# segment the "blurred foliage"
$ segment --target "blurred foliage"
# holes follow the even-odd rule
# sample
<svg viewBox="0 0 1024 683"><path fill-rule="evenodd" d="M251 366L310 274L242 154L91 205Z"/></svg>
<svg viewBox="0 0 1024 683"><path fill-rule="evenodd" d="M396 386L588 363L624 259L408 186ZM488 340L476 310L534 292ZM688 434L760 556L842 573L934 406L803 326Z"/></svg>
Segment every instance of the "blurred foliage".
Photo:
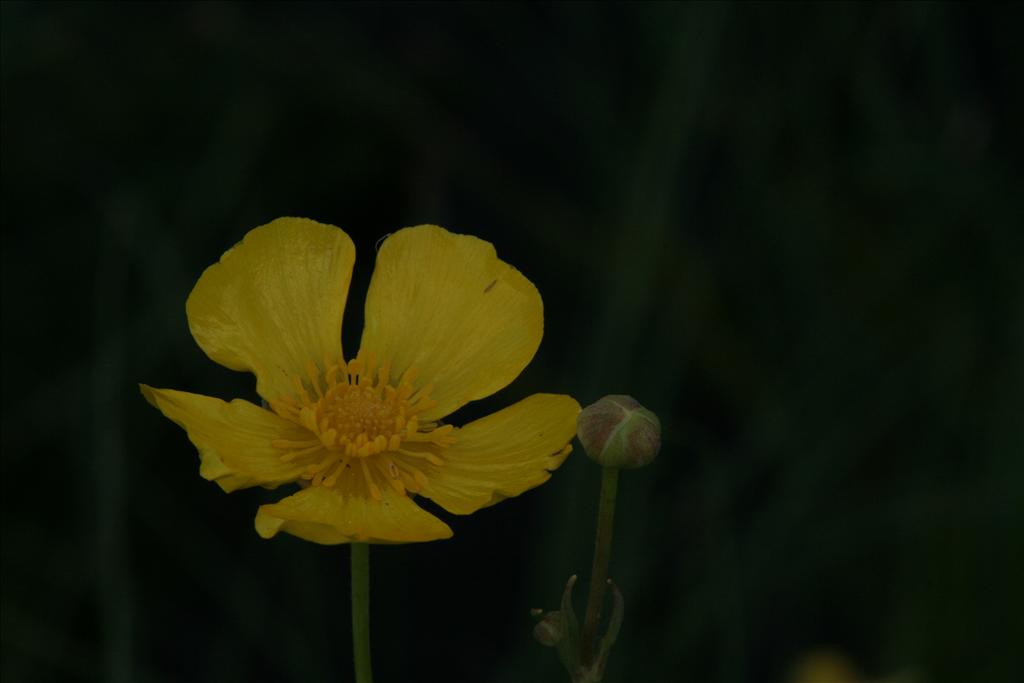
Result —
<svg viewBox="0 0 1024 683"><path fill-rule="evenodd" d="M5 681L322 681L350 676L347 550L255 536L251 522L263 490L226 495L198 477L196 455L181 431L142 401L137 381L228 397L253 396L253 381L207 361L188 334L183 302L200 272L249 229L280 215L305 215L346 228L360 249L344 337L355 348L376 239L402 226L430 222L483 237L538 285L546 305L546 338L535 361L513 386L455 416L458 423L537 391L570 392L586 404L604 393L630 393L661 415L665 447L655 466L622 476L611 574L627 596L625 621L607 681L782 681L803 651L840 647L870 680L909 670L921 681L1010 681L1019 673L1024 605L1024 324L1020 11L961 4L170 4L2 3L2 676ZM555 605L567 575L588 569L599 473L584 457L572 457L546 486L468 518L444 516L457 533L450 542L373 549L373 643L379 680L562 681L558 661L531 640L528 607Z"/></svg>

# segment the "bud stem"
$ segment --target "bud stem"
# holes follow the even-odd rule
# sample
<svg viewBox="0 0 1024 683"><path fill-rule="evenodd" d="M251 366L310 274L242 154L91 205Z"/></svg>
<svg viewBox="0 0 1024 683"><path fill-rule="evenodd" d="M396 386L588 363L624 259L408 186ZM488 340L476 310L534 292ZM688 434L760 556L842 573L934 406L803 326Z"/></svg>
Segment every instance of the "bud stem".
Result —
<svg viewBox="0 0 1024 683"><path fill-rule="evenodd" d="M369 623L369 552L368 545L364 543L351 543L351 597L355 677L356 683L372 683L372 676Z"/></svg>
<svg viewBox="0 0 1024 683"><path fill-rule="evenodd" d="M607 587L607 579L612 540L614 516L619 469L614 467L603 467L602 473L601 489L591 579L581 643L583 661L587 666L593 662L597 632Z"/></svg>

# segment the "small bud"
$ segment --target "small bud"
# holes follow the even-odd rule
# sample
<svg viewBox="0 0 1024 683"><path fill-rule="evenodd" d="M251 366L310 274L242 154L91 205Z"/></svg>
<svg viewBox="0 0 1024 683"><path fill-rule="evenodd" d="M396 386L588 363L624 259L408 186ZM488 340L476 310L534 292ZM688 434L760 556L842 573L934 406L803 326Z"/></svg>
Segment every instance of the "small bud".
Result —
<svg viewBox="0 0 1024 683"><path fill-rule="evenodd" d="M660 448L660 421L654 413L644 408L632 397L625 395L610 395L583 409L577 419L577 435L589 457L602 466L633 469L647 465L655 459Z"/></svg>
<svg viewBox="0 0 1024 683"><path fill-rule="evenodd" d="M560 609L546 613L539 609L531 610L531 614L540 621L536 624L533 632L535 639L543 645L550 647L557 647L558 657L574 682L578 683L578 675L581 671L580 662L580 639L579 624L572 605L572 591L577 579L577 575L572 575L567 582L561 598Z"/></svg>
<svg viewBox="0 0 1024 683"><path fill-rule="evenodd" d="M562 637L562 618L561 613L557 611L553 611L546 614L543 619L536 624L533 630L534 638L541 644L548 647L552 647L558 644Z"/></svg>

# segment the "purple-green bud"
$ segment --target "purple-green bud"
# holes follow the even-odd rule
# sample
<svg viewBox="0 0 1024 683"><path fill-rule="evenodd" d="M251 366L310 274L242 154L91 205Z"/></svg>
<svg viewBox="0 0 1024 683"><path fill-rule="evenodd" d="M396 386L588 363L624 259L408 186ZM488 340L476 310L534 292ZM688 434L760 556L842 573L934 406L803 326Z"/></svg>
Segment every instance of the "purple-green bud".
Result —
<svg viewBox="0 0 1024 683"><path fill-rule="evenodd" d="M577 435L588 456L603 467L628 468L637 468L648 464L654 460L660 448L660 421L654 413L646 409L628 395L608 395L582 410L577 420Z"/></svg>

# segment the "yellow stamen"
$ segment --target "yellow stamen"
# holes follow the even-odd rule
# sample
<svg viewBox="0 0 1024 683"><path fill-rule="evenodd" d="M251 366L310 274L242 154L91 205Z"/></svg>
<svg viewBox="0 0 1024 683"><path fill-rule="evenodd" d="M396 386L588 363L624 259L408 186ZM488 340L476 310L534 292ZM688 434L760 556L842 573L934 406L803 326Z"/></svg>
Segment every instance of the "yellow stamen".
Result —
<svg viewBox="0 0 1024 683"><path fill-rule="evenodd" d="M383 393L389 388L390 376L390 362L385 361L379 370L376 388L376 394L379 400Z"/></svg>
<svg viewBox="0 0 1024 683"><path fill-rule="evenodd" d="M360 465L367 485L373 498L377 500L382 500L382 495L378 487L373 480L366 459L360 459Z"/></svg>
<svg viewBox="0 0 1024 683"><path fill-rule="evenodd" d="M409 482L406 483L408 489L417 492L421 491L427 487L428 483L427 478L420 469L404 461L398 461L397 463L403 473L408 472L412 477L415 487L409 486Z"/></svg>
<svg viewBox="0 0 1024 683"><path fill-rule="evenodd" d="M305 370L305 377L292 377L293 393L270 401L269 405L278 415L310 431L310 439L276 439L270 445L283 452L280 457L285 463L305 457L301 479L313 486L332 488L347 482L361 488L377 501L384 498L377 480L380 476L399 494L417 493L427 487L427 475L408 461L422 460L436 467L443 466L443 459L434 453L407 449L409 443L419 443L443 449L456 440L454 427L422 420L421 416L437 404L429 398L434 385L417 383L416 367L406 368L392 385L392 364L387 359L380 365L374 352L365 351L348 362L324 356L321 366L310 361ZM360 462L357 474L354 461Z"/></svg>
<svg viewBox="0 0 1024 683"><path fill-rule="evenodd" d="M294 441L296 440L277 439L272 441L271 442L271 446L278 449L303 448L316 445L319 443L317 439L302 440Z"/></svg>
<svg viewBox="0 0 1024 683"><path fill-rule="evenodd" d="M317 444L304 449L290 451L280 456L280 460L283 462L290 462L300 457L312 454L322 449L321 444Z"/></svg>
<svg viewBox="0 0 1024 683"><path fill-rule="evenodd" d="M320 372L314 363L311 362L307 364L306 369L307 375L311 385L318 399L324 398L319 382Z"/></svg>
<svg viewBox="0 0 1024 683"><path fill-rule="evenodd" d="M336 468L334 470L331 475L322 480L321 485L330 488L334 486L349 464L349 460L347 457L343 457Z"/></svg>
<svg viewBox="0 0 1024 683"><path fill-rule="evenodd" d="M325 447L329 448L333 446L337 438L337 431L334 429L328 429L320 433L321 441Z"/></svg>
<svg viewBox="0 0 1024 683"><path fill-rule="evenodd" d="M301 379L298 377L293 377L292 380L297 393L300 397L304 405L308 405L311 401L307 391L304 386Z"/></svg>
<svg viewBox="0 0 1024 683"><path fill-rule="evenodd" d="M424 459L437 466L441 466L443 462L440 458L433 454L428 452L412 451L405 449L398 449L398 452L404 455L416 458Z"/></svg>

